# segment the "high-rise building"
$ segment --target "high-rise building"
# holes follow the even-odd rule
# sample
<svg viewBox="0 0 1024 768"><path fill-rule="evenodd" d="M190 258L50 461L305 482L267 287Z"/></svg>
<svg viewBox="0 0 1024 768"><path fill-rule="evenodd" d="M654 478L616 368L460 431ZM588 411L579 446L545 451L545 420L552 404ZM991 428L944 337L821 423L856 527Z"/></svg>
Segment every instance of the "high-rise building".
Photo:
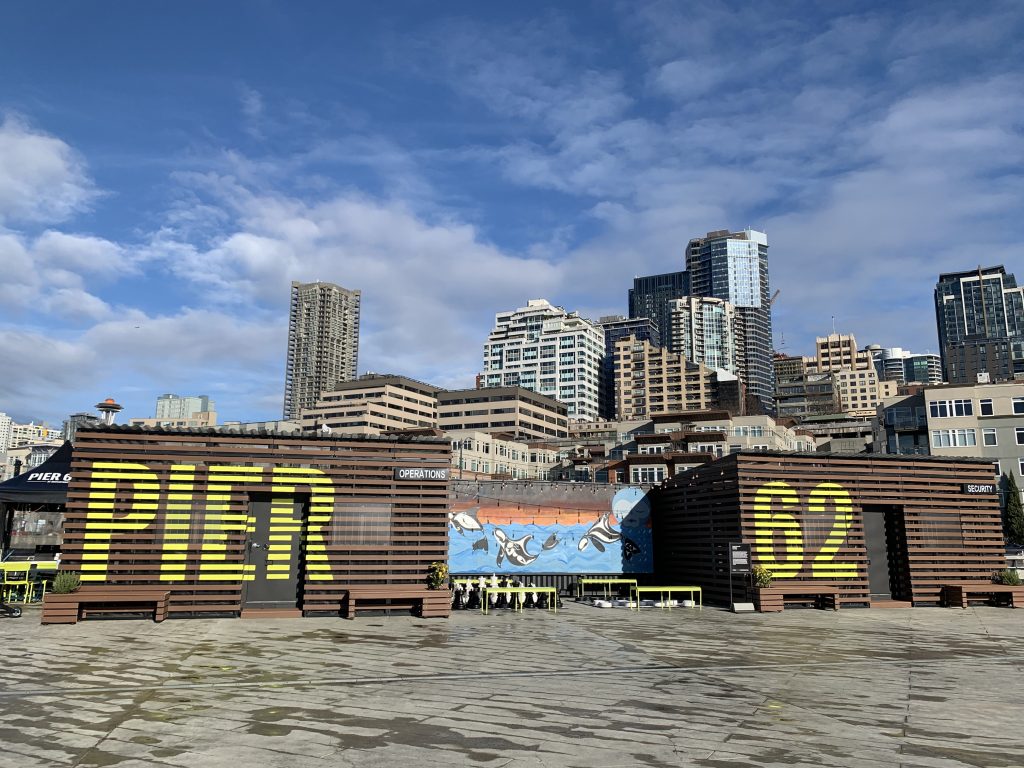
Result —
<svg viewBox="0 0 1024 768"><path fill-rule="evenodd" d="M355 379L357 372L361 292L325 282L304 283L292 282L283 415L285 419L298 419L303 409L314 407L323 392L332 390L337 384Z"/></svg>
<svg viewBox="0 0 1024 768"><path fill-rule="evenodd" d="M945 381L954 384L973 384L983 381L1001 381L1013 379L1016 374L1024 373L1024 287L1018 287L1014 275L1006 272L1003 265L966 271L941 274L934 293L939 343Z"/></svg>
<svg viewBox="0 0 1024 768"><path fill-rule="evenodd" d="M596 420L600 409L599 395L601 366L604 355L604 335L601 329L575 312L571 313L542 299L528 301L528 306L496 314L495 326L484 347L484 369L480 377L484 388L518 386L553 397L567 405L569 420Z"/></svg>
<svg viewBox="0 0 1024 768"><path fill-rule="evenodd" d="M4 454L11 445L13 421L6 413L0 412L0 454Z"/></svg>
<svg viewBox="0 0 1024 768"><path fill-rule="evenodd" d="M189 396L183 396L167 393L157 397L155 419L172 420L188 419L196 414L204 412L216 412L216 404L207 395Z"/></svg>
<svg viewBox="0 0 1024 768"><path fill-rule="evenodd" d="M74 442L76 438L77 429L82 426L93 426L103 423L94 414L86 412L72 413L63 423L62 428L62 436L63 440Z"/></svg>
<svg viewBox="0 0 1024 768"><path fill-rule="evenodd" d="M690 294L694 296L719 298L736 307L739 375L749 394L757 399L766 411L773 412L775 383L772 361L772 326L768 268L768 242L766 234L750 229L741 232L715 231L689 242L686 255L690 284Z"/></svg>
<svg viewBox="0 0 1024 768"><path fill-rule="evenodd" d="M934 386L942 382L942 371L941 356L934 353L915 354L899 347L883 348L878 345L871 345L866 350L872 355L875 367L880 379L905 384L921 383Z"/></svg>
<svg viewBox="0 0 1024 768"><path fill-rule="evenodd" d="M650 318L661 333L662 345L667 343L667 330L670 318L670 301L690 295L690 279L686 271L668 273L634 278L633 287L628 292L629 318Z"/></svg>
<svg viewBox="0 0 1024 768"><path fill-rule="evenodd" d="M670 325L668 331L668 349L695 363L700 363L712 369L724 370L736 375L740 374L740 353L739 320L737 310L730 302L717 298L698 296L692 296L670 302Z"/></svg>
<svg viewBox="0 0 1024 768"><path fill-rule="evenodd" d="M617 394L615 389L616 383L614 354L617 341L631 336L639 340L646 340L656 347L661 346L659 330L654 320L647 317L637 317L625 318L621 316L606 316L600 318L597 324L604 331L605 347L605 354L602 364L602 373L600 385L601 415L603 419L615 419Z"/></svg>

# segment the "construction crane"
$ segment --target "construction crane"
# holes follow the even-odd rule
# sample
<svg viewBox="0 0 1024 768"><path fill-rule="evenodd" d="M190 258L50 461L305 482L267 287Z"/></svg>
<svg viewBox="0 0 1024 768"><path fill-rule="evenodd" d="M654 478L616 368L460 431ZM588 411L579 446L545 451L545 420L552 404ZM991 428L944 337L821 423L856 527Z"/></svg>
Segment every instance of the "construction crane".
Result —
<svg viewBox="0 0 1024 768"><path fill-rule="evenodd" d="M771 297L768 303L768 307L771 308L780 294L781 289L777 289Z"/></svg>

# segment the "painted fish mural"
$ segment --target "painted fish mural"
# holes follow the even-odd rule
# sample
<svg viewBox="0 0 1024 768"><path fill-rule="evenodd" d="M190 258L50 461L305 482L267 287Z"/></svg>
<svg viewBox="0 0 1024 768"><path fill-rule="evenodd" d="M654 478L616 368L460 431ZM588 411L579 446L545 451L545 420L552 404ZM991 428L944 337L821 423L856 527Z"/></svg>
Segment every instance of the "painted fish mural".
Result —
<svg viewBox="0 0 1024 768"><path fill-rule="evenodd" d="M580 551L585 550L590 543L601 552L605 552L605 545L613 543L620 539L620 533L612 529L609 520L611 513L609 512L603 514L590 528L584 536L579 542L578 547Z"/></svg>
<svg viewBox="0 0 1024 768"><path fill-rule="evenodd" d="M511 540L503 530L499 528L494 531L494 537L499 547L496 562L499 567L504 559L508 559L510 565L519 566L526 566L534 562L538 556L530 554L526 548L528 542L533 538L533 534L528 534L516 540Z"/></svg>
<svg viewBox="0 0 1024 768"><path fill-rule="evenodd" d="M590 573L594 574L649 573L653 571L653 550L650 504L644 491L638 488L624 488L614 494L609 508L600 509L600 500L589 501L592 510L573 507L522 505L514 500L502 499L492 505L482 504L479 498L462 506L457 501L450 512L449 563L452 573L492 574L497 566L509 573Z"/></svg>
<svg viewBox="0 0 1024 768"><path fill-rule="evenodd" d="M449 522L460 534L466 531L479 531L483 529L477 517L479 507L456 512L449 510Z"/></svg>

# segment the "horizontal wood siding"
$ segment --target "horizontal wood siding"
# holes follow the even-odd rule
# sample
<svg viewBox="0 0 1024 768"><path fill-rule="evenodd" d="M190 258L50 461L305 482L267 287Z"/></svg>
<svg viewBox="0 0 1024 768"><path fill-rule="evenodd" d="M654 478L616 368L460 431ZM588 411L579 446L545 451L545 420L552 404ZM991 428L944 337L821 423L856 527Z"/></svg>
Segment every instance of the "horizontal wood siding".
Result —
<svg viewBox="0 0 1024 768"><path fill-rule="evenodd" d="M991 464L920 457L888 457L763 453L741 453L707 464L670 480L658 497L656 522L661 550L654 559L660 572L675 581L691 579L704 588L709 600L728 601L727 543L744 542L753 545L752 561L772 569L780 586L790 581L828 581L838 585L841 604L868 603L869 592L863 511L865 506L892 507L905 531L906 551L898 560L896 576L915 605L939 605L941 585L956 581L986 581L1003 566L1004 547L998 496L965 494L962 485L993 483Z"/></svg>
<svg viewBox="0 0 1024 768"><path fill-rule="evenodd" d="M346 587L354 584L423 585L430 562L447 560L448 482L394 480L394 468L404 466L443 468L450 466L450 444L442 440L398 438L297 437L293 435L236 435L115 429L79 431L75 446L64 531L61 567L81 572L86 583L167 586L171 592L170 614L237 614L242 607L246 548L251 527L247 528L250 495L290 493L309 500L308 541L299 542L300 534L294 534L293 548L304 547L298 599L303 609L339 611ZM368 528L358 518L365 509L381 511L382 525Z"/></svg>

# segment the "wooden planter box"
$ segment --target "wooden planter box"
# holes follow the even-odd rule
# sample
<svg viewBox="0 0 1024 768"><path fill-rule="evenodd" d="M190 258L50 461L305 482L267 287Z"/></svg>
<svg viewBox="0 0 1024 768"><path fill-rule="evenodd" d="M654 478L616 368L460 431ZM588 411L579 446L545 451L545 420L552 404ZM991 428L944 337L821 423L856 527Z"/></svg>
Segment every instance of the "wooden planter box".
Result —
<svg viewBox="0 0 1024 768"><path fill-rule="evenodd" d="M840 591L834 585L809 583L793 583L782 586L759 587L755 588L755 607L760 612L780 612L784 610L784 605L786 601L807 603L814 602L816 607L824 609L838 610L840 603Z"/></svg>

